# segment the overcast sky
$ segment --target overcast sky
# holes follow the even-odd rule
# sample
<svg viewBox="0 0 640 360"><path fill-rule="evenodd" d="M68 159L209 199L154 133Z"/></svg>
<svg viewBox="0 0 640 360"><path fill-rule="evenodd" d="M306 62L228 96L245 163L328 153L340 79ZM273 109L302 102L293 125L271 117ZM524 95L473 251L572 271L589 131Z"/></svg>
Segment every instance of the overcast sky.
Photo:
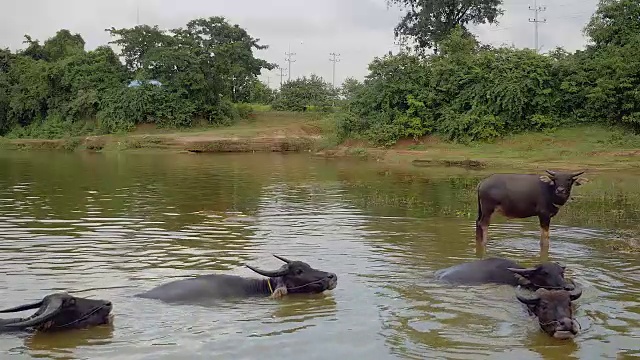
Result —
<svg viewBox="0 0 640 360"><path fill-rule="evenodd" d="M382 56L390 50L398 51L394 45L393 30L401 14L397 8L388 8L385 0L232 0L110 0L106 1L78 0L6 0L0 6L0 47L8 47L13 50L23 48L23 35L28 34L42 42L61 28L80 33L87 43L87 51L110 41L106 28L132 27L136 25L136 7L140 7L140 22L165 28L184 26L189 20L199 17L224 16L232 23L237 23L270 48L257 53L264 59L287 67L284 58L289 45L295 54L291 74L293 78L314 73L331 82L333 65L329 60L329 52L341 53L336 69L336 86L348 75L361 80L367 73L367 65L376 56ZM596 8L597 0L538 0L538 4L547 7L539 16L547 19L547 24L540 24L539 35L542 52L560 45L571 51L586 45L582 30ZM505 13L498 26L483 26L474 30L483 42L499 45L504 43L518 47L534 47L534 25L527 20L534 15L529 9L534 0L504 0ZM269 75L270 86L276 87L280 80L277 71L265 72L261 77L266 82Z"/></svg>

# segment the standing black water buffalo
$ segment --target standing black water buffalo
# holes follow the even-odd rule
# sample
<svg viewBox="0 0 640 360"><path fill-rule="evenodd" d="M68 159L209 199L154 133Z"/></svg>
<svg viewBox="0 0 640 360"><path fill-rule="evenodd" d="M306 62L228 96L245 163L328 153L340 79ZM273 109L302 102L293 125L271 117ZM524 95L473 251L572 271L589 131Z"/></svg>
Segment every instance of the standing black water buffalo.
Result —
<svg viewBox="0 0 640 360"><path fill-rule="evenodd" d="M550 220L569 199L572 187L581 185L580 179L575 179L585 171L573 173L546 171L548 176L541 176L533 174L494 174L480 182L477 188L478 216L476 222L476 244L479 252L484 253L488 239L487 233L491 218L494 212L498 212L509 218L526 218L534 216L538 216L541 230L540 241L541 254L549 251L549 232Z"/></svg>
<svg viewBox="0 0 640 360"><path fill-rule="evenodd" d="M573 291L557 290L538 289L534 294L527 294L517 293L517 297L520 302L526 304L532 314L537 316L539 325L544 332L553 337L559 339L569 339L574 337L579 333L580 329L579 323L574 319L572 302L578 299L582 294L582 288L576 285Z"/></svg>
<svg viewBox="0 0 640 360"><path fill-rule="evenodd" d="M475 285L488 283L505 284L515 286L519 285L527 289L536 290L540 288L553 289L565 289L570 290L574 288L573 284L565 280L564 276L565 266L559 264L554 262L545 262L534 267L529 268L525 268L514 261L502 258L487 258L457 265L447 268L439 270L435 274L438 279L451 283L470 285Z"/></svg>
<svg viewBox="0 0 640 360"><path fill-rule="evenodd" d="M292 293L320 293L326 290L333 290L337 284L337 274L321 271L313 268L305 262L289 260L277 255L273 255L285 263L279 269L272 271L266 271L246 265L250 270L267 277L262 279L252 278L246 278L234 275L216 274L198 276L191 278L173 281L159 286L141 294L135 296L139 297L161 300L167 302L180 302L235 297L264 296L270 295L275 298Z"/></svg>
<svg viewBox="0 0 640 360"><path fill-rule="evenodd" d="M29 329L49 332L90 327L109 323L112 305L109 301L97 300L75 297L65 293L55 293L44 297L41 301L8 309L1 310L0 313L20 312L25 310L38 309L32 316L25 318L0 319L0 332L17 331L23 331Z"/></svg>

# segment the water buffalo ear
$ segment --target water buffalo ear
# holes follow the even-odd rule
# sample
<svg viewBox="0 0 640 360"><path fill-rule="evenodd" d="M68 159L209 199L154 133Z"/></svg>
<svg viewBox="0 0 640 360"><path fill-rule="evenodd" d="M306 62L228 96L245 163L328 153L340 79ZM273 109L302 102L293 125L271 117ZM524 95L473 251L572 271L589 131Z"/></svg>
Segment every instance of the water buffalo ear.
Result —
<svg viewBox="0 0 640 360"><path fill-rule="evenodd" d="M554 182L553 181L550 177L545 175L541 175L540 178L541 181L547 183L551 185L553 185Z"/></svg>

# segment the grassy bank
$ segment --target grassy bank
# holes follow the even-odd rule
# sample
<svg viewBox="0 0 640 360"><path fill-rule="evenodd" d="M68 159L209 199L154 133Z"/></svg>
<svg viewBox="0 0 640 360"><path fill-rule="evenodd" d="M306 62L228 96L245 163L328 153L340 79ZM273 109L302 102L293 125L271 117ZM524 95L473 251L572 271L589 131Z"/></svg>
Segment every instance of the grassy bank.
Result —
<svg viewBox="0 0 640 360"><path fill-rule="evenodd" d="M341 156L350 155L376 159L380 161L396 163L410 163L416 166L460 166L470 168L493 168L500 167L529 169L549 168L581 169L586 168L603 169L640 169L640 136L627 133L621 130L595 126L581 126L570 128L566 128L544 133L528 133L511 136L489 143L473 143L469 145L457 144L443 141L436 137L425 137L418 139L404 139L389 149L373 148L366 141L350 140L335 148L322 151L326 156Z"/></svg>
<svg viewBox="0 0 640 360"><path fill-rule="evenodd" d="M405 139L390 148L375 147L365 140L351 139L337 144L332 117L311 112L307 113L277 112L265 108L257 111L248 119L227 127L198 127L182 130L157 128L152 125L139 126L132 133L113 135L77 137L53 140L35 139L14 139L0 138L0 147L5 149L44 150L83 150L106 151L149 148L196 152L306 151L312 151L321 156L332 157L356 157L396 164L410 164L414 166L460 166L470 168L514 168L617 169L640 169L640 136L628 134L621 130L596 126L585 126L561 129L545 133L529 133L512 136L490 143L457 144L443 141L436 137L425 137L418 139Z"/></svg>
<svg viewBox="0 0 640 360"><path fill-rule="evenodd" d="M266 109L259 109L247 119L242 120L231 126L220 127L210 126L199 126L183 129L159 128L152 124L139 125L131 133L94 136L80 136L57 139L22 139L0 138L0 148L15 150L75 150L108 151L140 149L144 148L165 149L177 151L204 152L241 152L264 151L309 151L320 148L328 133L332 132L333 126L318 113L299 113L270 111Z"/></svg>

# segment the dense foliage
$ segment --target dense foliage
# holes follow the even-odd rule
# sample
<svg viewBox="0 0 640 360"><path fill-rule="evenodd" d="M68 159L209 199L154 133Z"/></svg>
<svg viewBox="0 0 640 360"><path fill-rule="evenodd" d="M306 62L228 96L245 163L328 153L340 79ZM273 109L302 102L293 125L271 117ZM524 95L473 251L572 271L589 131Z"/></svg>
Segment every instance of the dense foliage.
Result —
<svg viewBox="0 0 640 360"><path fill-rule="evenodd" d="M585 49L571 53L559 48L542 55L528 49L496 48L479 43L466 27L470 23L494 22L501 13L501 0L428 1L416 0L388 0L392 3L408 7L407 14L396 29L397 35L413 37L419 49L432 48L438 50L433 54L417 51L375 58L369 65L369 74L363 82L348 77L337 90L315 74L287 82L275 92L256 79L261 70L276 66L254 56L254 50L266 48L237 25L231 25L222 17L194 19L181 28L166 30L146 25L122 29L107 29L120 53L105 45L88 52L80 35L62 29L42 44L25 35L26 48L15 53L0 49L0 135L58 137L95 131L108 132L125 131L140 123L154 123L160 126L189 126L199 119L214 124L227 124L250 113L247 103L269 104L276 110L300 111L342 109L336 116L338 137L363 136L386 146L403 137L418 137L433 134L458 142L485 141L524 131L539 131L580 123L603 123L640 132L640 2L633 0L602 0L584 31L591 41ZM141 86L129 86L135 79Z"/></svg>
<svg viewBox="0 0 640 360"><path fill-rule="evenodd" d="M310 107L317 108L321 110L326 110L330 108L337 96L337 92L332 88L331 84L325 82L322 78L312 74L309 78L304 77L284 83L274 101L272 105L273 109L277 110L300 111L305 111Z"/></svg>
<svg viewBox="0 0 640 360"><path fill-rule="evenodd" d="M239 111L234 104L251 101L270 102L274 97L271 91L256 80L262 69L273 69L274 65L254 57L253 50L266 48L239 26L229 24L222 16L192 20L183 28L164 30L146 25L122 29L107 29L122 52L118 55L108 46L101 46L92 51L84 51L85 43L80 35L62 29L42 44L26 35L26 49L14 53L0 49L0 135L11 131L15 137L36 135L50 137L83 132L90 123L96 125L99 131L108 132L127 130L140 123L155 123L161 126L189 126L195 118L205 119L210 123L228 123L247 111ZM132 80L137 80L140 86L129 86Z"/></svg>
<svg viewBox="0 0 640 360"><path fill-rule="evenodd" d="M406 10L406 13L394 30L396 37L408 37L414 40L419 51L428 48L432 48L437 52L441 43L454 28L459 27L468 34L467 25L470 23L474 24L495 23L498 17L504 13L501 7L503 0L464 0L460 1L440 0L387 0L388 2Z"/></svg>
<svg viewBox="0 0 640 360"><path fill-rule="evenodd" d="M601 123L624 126L636 131L640 130L640 6L636 0L601 0L599 7L585 31L592 41L586 49L572 54L558 48L544 56L527 49L495 48L479 44L473 36L458 25L441 41L439 54L424 56L407 54L391 55L375 59L369 66L370 73L361 85L353 85L348 103L349 112L339 118L338 126L341 137L363 135L381 144L393 144L398 138L438 134L448 139L463 142L492 139L506 135L526 131L538 131L580 122Z"/></svg>

